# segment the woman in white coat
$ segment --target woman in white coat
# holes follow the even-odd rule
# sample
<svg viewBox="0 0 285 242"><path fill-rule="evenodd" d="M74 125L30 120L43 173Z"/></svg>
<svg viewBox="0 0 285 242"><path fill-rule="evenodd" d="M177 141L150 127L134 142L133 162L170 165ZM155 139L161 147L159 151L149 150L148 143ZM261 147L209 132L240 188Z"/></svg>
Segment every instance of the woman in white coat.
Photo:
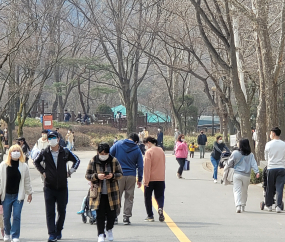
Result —
<svg viewBox="0 0 285 242"><path fill-rule="evenodd" d="M28 196L27 202L28 200L29 204L32 200L32 195L33 191L30 182L30 177L28 165L25 162L25 157L21 148L19 145L12 145L8 152L8 156L6 161L1 163L0 168L0 189L1 199L3 207L4 227L5 234L4 237L4 241L19 242L20 232L21 213L24 200L26 193ZM11 225L11 214L13 217L13 222Z"/></svg>
<svg viewBox="0 0 285 242"><path fill-rule="evenodd" d="M247 200L248 194L248 187L250 183L250 179L251 169L255 172L257 178L259 178L259 171L254 155L251 151L248 139L241 139L238 144L239 150L235 150L231 155L227 164L224 169L224 174L227 174L229 168L234 168L233 183L233 190L235 202L236 210L237 214L238 213L244 212ZM226 181L226 179L223 180Z"/></svg>

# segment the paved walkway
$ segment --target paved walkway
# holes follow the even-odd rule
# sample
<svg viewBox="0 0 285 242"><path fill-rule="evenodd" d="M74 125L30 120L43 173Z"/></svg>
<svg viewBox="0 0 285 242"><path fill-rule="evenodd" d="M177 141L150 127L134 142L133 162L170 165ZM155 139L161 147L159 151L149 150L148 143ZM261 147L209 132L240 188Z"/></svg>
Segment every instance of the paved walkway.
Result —
<svg viewBox="0 0 285 242"><path fill-rule="evenodd" d="M263 200L262 189L252 184L249 189L249 198L245 213L236 214L233 197L232 186L225 186L213 183L212 174L203 168L202 164L209 159L209 154L203 159L191 159L191 171L184 172L185 179L176 179L176 173L178 165L173 155L167 154L166 177L165 210L168 215L166 223L158 222L158 217L155 211L155 223L147 223L143 221L146 216L142 189L136 189L132 221L132 225L128 226L122 225L122 217L119 217L119 225L115 225L114 232L115 242L173 241L192 242L249 242L285 241L285 213L278 214L261 211L258 204ZM65 226L62 241L71 242L77 241L92 242L97 241L97 231L95 225L83 224L80 217L76 213L80 208L82 198L86 195L88 187L87 182L84 177L86 168L90 158L96 153L86 152L76 152L82 162L78 170L69 181L69 201ZM41 181L36 170L31 168L32 182L35 193L31 204L25 203L23 208L21 234L21 242L42 242L48 239L45 218L45 209Z"/></svg>

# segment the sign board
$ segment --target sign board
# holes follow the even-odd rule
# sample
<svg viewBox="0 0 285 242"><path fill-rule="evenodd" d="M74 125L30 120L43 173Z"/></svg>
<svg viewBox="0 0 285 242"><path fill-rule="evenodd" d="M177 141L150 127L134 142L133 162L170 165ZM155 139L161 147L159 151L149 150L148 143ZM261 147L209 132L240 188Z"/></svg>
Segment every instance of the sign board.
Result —
<svg viewBox="0 0 285 242"><path fill-rule="evenodd" d="M237 144L237 140L236 135L230 135L230 146L232 147L236 145Z"/></svg>
<svg viewBox="0 0 285 242"><path fill-rule="evenodd" d="M53 129L53 116L51 115L44 115L43 118L43 128L46 129Z"/></svg>

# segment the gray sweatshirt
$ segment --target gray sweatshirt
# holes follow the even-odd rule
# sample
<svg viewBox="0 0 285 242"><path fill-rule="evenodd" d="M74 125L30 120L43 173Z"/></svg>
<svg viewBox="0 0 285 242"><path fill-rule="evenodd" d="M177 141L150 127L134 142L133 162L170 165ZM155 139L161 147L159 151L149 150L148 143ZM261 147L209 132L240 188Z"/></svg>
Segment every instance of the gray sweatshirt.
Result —
<svg viewBox="0 0 285 242"><path fill-rule="evenodd" d="M251 172L251 169L253 169L256 175L259 171L254 155L252 153L247 156L243 156L240 151L236 150L231 155L228 162L227 168L231 168L234 167L236 173L247 176L250 176Z"/></svg>

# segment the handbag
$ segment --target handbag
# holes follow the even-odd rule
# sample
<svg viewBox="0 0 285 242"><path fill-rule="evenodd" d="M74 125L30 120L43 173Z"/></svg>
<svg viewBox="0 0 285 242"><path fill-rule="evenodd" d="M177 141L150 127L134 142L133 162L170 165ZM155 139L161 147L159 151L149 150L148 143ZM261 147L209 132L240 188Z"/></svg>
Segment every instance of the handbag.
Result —
<svg viewBox="0 0 285 242"><path fill-rule="evenodd" d="M190 169L190 161L186 159L185 162L183 169L185 171L191 170Z"/></svg>
<svg viewBox="0 0 285 242"><path fill-rule="evenodd" d="M98 197L98 185L96 184L92 184L89 190L89 197L94 199Z"/></svg>
<svg viewBox="0 0 285 242"><path fill-rule="evenodd" d="M234 164L232 168L229 168L227 177L227 181L229 182L233 182L234 171L238 164L243 160L244 156L243 156L239 162L235 165Z"/></svg>

